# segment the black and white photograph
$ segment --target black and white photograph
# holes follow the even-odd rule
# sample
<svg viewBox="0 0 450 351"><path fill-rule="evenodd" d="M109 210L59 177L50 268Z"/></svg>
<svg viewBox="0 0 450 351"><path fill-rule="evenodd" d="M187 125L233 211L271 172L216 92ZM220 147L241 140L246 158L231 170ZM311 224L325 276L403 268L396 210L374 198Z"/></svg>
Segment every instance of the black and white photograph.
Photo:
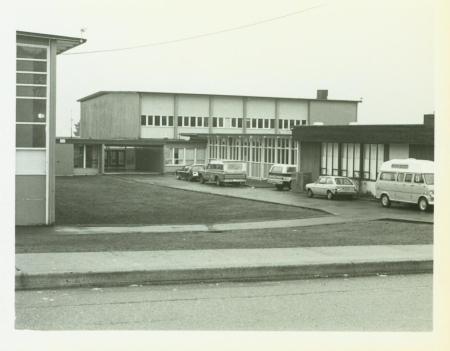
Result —
<svg viewBox="0 0 450 351"><path fill-rule="evenodd" d="M445 233L446 202L445 165L448 110L441 109L443 73L442 35L441 13L446 1L330 0L231 1L174 0L87 1L19 0L14 5L14 29L9 31L15 54L9 75L15 78L15 91L11 95L11 173L10 234L12 258L4 262L13 273L10 306L14 334L48 344L42 349L167 349L179 338L197 334L206 349L218 349L236 335L261 340L270 335L312 338L308 349L322 348L329 335L349 342L358 335L359 349L375 349L376 336L392 338L387 349L428 349L435 339L443 324L435 318L445 302L436 262L448 249L434 243ZM69 331L74 343L81 331L122 340L108 347L85 342L80 348L55 341ZM146 346L124 332L141 332L159 337L160 347ZM272 349L272 344L253 346L247 339L233 349ZM293 340L277 349L295 349ZM34 349L29 341L16 349ZM189 349L180 343L172 349ZM206 343L215 334L215 343Z"/></svg>

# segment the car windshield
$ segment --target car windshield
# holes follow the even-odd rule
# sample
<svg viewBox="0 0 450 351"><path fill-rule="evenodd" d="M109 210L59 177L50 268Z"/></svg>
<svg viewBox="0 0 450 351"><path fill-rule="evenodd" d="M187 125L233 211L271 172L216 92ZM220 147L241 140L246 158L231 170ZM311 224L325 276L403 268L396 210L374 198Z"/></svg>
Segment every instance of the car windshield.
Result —
<svg viewBox="0 0 450 351"><path fill-rule="evenodd" d="M235 171L240 171L244 170L244 164L242 163L225 163L225 166L226 170Z"/></svg>
<svg viewBox="0 0 450 351"><path fill-rule="evenodd" d="M425 179L426 184L430 185L434 185L434 174L423 174L423 175Z"/></svg>
<svg viewBox="0 0 450 351"><path fill-rule="evenodd" d="M336 184L341 185L353 185L353 183L349 180L351 179L345 178L335 178L335 180Z"/></svg>

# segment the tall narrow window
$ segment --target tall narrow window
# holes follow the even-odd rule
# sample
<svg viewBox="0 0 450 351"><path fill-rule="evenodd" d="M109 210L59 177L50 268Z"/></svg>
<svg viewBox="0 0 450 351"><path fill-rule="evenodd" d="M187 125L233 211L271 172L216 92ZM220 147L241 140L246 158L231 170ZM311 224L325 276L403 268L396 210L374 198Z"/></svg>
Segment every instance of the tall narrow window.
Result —
<svg viewBox="0 0 450 351"><path fill-rule="evenodd" d="M141 115L141 125L144 126L148 123L146 123L147 119L147 116L143 115Z"/></svg>
<svg viewBox="0 0 450 351"><path fill-rule="evenodd" d="M177 121L177 125L180 127L184 126L183 125L183 117L179 116L178 115Z"/></svg>
<svg viewBox="0 0 450 351"><path fill-rule="evenodd" d="M189 117L185 116L184 119L184 126L187 127L189 126Z"/></svg>
<svg viewBox="0 0 450 351"><path fill-rule="evenodd" d="M168 116L168 124L169 126L173 126L173 116Z"/></svg>
<svg viewBox="0 0 450 351"><path fill-rule="evenodd" d="M238 128L242 128L242 120L243 122L242 118L238 118L237 121Z"/></svg>
<svg viewBox="0 0 450 351"><path fill-rule="evenodd" d="M264 128L268 129L269 127L269 119L264 119Z"/></svg>
<svg viewBox="0 0 450 351"><path fill-rule="evenodd" d="M163 126L167 126L167 116L161 116L161 125Z"/></svg>
<svg viewBox="0 0 450 351"><path fill-rule="evenodd" d="M190 125L191 127L195 127L196 125L196 117L190 117Z"/></svg>
<svg viewBox="0 0 450 351"><path fill-rule="evenodd" d="M154 115L154 125L156 126L160 126L160 116L156 115L155 117Z"/></svg>
<svg viewBox="0 0 450 351"><path fill-rule="evenodd" d="M203 123L201 122L203 122L203 118L201 117L197 117L197 125L198 127L202 127Z"/></svg>

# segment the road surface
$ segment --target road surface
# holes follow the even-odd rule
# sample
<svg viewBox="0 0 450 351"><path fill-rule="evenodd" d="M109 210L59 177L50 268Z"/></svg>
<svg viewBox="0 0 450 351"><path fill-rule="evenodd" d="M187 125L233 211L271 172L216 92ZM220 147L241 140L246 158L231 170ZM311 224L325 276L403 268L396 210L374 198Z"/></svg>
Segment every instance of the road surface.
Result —
<svg viewBox="0 0 450 351"><path fill-rule="evenodd" d="M432 274L423 275L381 276L358 278L323 279L273 282L153 286L134 286L115 288L100 288L30 291L16 291L16 329L59 330L204 330L276 330L331 331L432 331Z"/></svg>

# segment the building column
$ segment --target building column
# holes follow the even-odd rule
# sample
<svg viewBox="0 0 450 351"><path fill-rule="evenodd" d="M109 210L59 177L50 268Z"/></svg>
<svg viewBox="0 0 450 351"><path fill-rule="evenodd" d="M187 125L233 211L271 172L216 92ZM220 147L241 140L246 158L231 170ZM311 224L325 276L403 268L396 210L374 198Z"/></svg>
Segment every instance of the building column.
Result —
<svg viewBox="0 0 450 351"><path fill-rule="evenodd" d="M288 150L288 164L292 164L293 163L292 156L292 137L289 137Z"/></svg>
<svg viewBox="0 0 450 351"><path fill-rule="evenodd" d="M84 144L83 147L83 167L85 170L86 166L86 144Z"/></svg>
<svg viewBox="0 0 450 351"><path fill-rule="evenodd" d="M279 139L277 136L275 139L274 137L275 144L274 148L275 152L273 153L275 153L274 158L274 163L276 164L280 163L278 161L278 143Z"/></svg>
<svg viewBox="0 0 450 351"><path fill-rule="evenodd" d="M264 177L265 158L265 151L264 153L266 141L265 135L261 140L260 147L260 179L263 179Z"/></svg>
<svg viewBox="0 0 450 351"><path fill-rule="evenodd" d="M100 169L100 174L104 174L105 162L105 155L104 144L100 144L100 165L99 163Z"/></svg>

